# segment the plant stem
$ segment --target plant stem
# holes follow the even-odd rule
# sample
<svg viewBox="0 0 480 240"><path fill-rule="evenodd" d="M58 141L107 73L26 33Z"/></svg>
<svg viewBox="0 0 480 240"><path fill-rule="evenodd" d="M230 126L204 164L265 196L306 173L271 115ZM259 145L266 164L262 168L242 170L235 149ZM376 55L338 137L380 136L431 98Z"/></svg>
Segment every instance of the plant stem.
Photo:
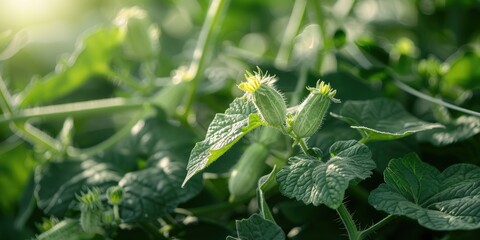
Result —
<svg viewBox="0 0 480 240"><path fill-rule="evenodd" d="M293 48L293 42L295 37L299 30L302 19L305 11L307 0L296 0L293 7L292 12L290 17L285 31L282 40L280 48L275 60L275 65L279 67L284 68L288 65L289 58Z"/></svg>
<svg viewBox="0 0 480 240"><path fill-rule="evenodd" d="M396 216L390 215L368 228L364 230L359 232L358 237L358 239L363 239L367 237L369 235L373 233L380 228L391 221L396 218Z"/></svg>
<svg viewBox="0 0 480 240"><path fill-rule="evenodd" d="M5 83L1 77L0 75L0 106L5 114L11 114L13 111L13 105L11 102L11 96L7 88Z"/></svg>
<svg viewBox="0 0 480 240"><path fill-rule="evenodd" d="M112 146L119 141L129 134L131 130L135 125L139 121L152 115L153 115L153 110L146 104L144 110L135 116L125 125L118 131L108 139L92 147L84 149L78 149L73 147L69 147L67 152L69 156L76 157L86 157L91 156L100 152Z"/></svg>
<svg viewBox="0 0 480 240"><path fill-rule="evenodd" d="M302 93L305 88L306 83L307 81L308 69L306 66L302 66L300 70L300 74L294 91L291 98L290 102L290 106L294 106L299 104Z"/></svg>
<svg viewBox="0 0 480 240"><path fill-rule="evenodd" d="M350 240L361 240L359 232L354 222L351 215L348 211L344 204L343 203L337 208L337 212L341 219L344 225L345 226Z"/></svg>
<svg viewBox="0 0 480 240"><path fill-rule="evenodd" d="M139 224L142 229L154 237L154 239L164 240L168 240L167 239L164 235L161 234L159 230L154 224L147 222L143 222Z"/></svg>
<svg viewBox="0 0 480 240"><path fill-rule="evenodd" d="M311 9L313 9L316 21L319 26L320 33L323 45L323 50L318 52L319 53L316 60L316 66L320 72L323 64L323 60L326 52L331 48L327 43L326 23L325 19L324 12L321 5L320 6L320 1L314 0L309 0L309 4Z"/></svg>
<svg viewBox="0 0 480 240"><path fill-rule="evenodd" d="M432 97L421 92L405 84L396 78L397 74L392 70L388 72L393 76L394 82L395 85L404 91L419 98L423 99L430 102L435 103L454 110L468 114L475 116L480 117L480 113L478 112L463 108L449 103L437 98Z"/></svg>
<svg viewBox="0 0 480 240"><path fill-rule="evenodd" d="M33 144L34 145L38 145L43 147L55 154L61 153L62 145L56 140L44 132L36 128L28 123L12 123L11 127L15 133L25 140Z"/></svg>
<svg viewBox="0 0 480 240"><path fill-rule="evenodd" d="M203 72L205 63L210 50L216 35L216 30L220 27L223 14L225 12L230 0L212 0L209 8L198 39L197 44L193 53L192 61L187 71L186 81L191 81L191 85L187 95L186 105L182 116L187 119L193 105L194 100Z"/></svg>
<svg viewBox="0 0 480 240"><path fill-rule="evenodd" d="M25 121L34 118L57 118L66 117L74 115L85 115L103 113L115 112L127 110L139 110L137 109L150 100L143 99L129 100L121 98L111 98L109 99L95 100L73 103L54 105L33 108L21 110L9 116L4 114L5 115L0 116L0 124L12 121Z"/></svg>
<svg viewBox="0 0 480 240"><path fill-rule="evenodd" d="M308 149L309 149L307 145L304 140L305 139L300 138L296 138L295 142L296 141L297 141L302 150L305 154L308 154Z"/></svg>

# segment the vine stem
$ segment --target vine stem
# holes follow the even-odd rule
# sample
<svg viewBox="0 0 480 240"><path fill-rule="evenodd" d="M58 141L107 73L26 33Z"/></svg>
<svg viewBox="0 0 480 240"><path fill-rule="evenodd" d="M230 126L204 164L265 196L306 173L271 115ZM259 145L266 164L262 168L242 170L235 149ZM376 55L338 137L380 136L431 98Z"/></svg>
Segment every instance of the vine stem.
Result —
<svg viewBox="0 0 480 240"><path fill-rule="evenodd" d="M221 24L220 22L224 12L225 12L230 0L212 0L208 10L206 18L203 25L195 48L193 54L192 61L188 68L185 81L191 81L191 86L187 95L186 105L182 114L183 118L188 119L194 100L201 78L206 60L216 35L216 31Z"/></svg>
<svg viewBox="0 0 480 240"><path fill-rule="evenodd" d="M304 153L308 155L308 149L309 149L305 141L303 141L305 140L301 138L297 138L296 140Z"/></svg>
<svg viewBox="0 0 480 240"><path fill-rule="evenodd" d="M360 240L360 232L359 232L351 215L348 211L344 204L342 203L336 210L342 221L342 222L346 228L348 235L350 240Z"/></svg>
<svg viewBox="0 0 480 240"><path fill-rule="evenodd" d="M367 237L369 235L373 233L380 228L384 226L391 221L397 217L393 215L388 215L388 216L381 220L375 224L364 230L360 231L358 235L358 239L363 239Z"/></svg>
<svg viewBox="0 0 480 240"><path fill-rule="evenodd" d="M396 86L408 93L417 97L433 103L435 103L454 110L468 114L475 116L480 117L480 113L478 112L463 108L449 103L437 98L435 98L418 91L418 90L412 88L394 77L394 82ZM396 72L390 71L392 75L396 76Z"/></svg>
<svg viewBox="0 0 480 240"><path fill-rule="evenodd" d="M320 3L320 1L314 0L309 0L309 5L311 9L313 9L314 14L315 18L316 21L319 26L319 29L323 44L323 50L318 52L319 53L316 60L316 66L320 72L323 64L325 53L332 47L327 44L327 37L325 16L322 6L318 3Z"/></svg>
<svg viewBox="0 0 480 240"><path fill-rule="evenodd" d="M68 117L74 115L84 115L102 113L117 112L123 110L139 110L137 109L150 100L144 99L129 100L122 98L110 98L108 99L94 100L74 103L62 104L46 106L20 110L12 114L0 116L0 124L12 121L26 121L33 118L57 118Z"/></svg>
<svg viewBox="0 0 480 240"><path fill-rule="evenodd" d="M276 57L275 61L275 65L282 67L286 67L288 64L288 60L293 48L293 40L296 34L298 33L300 26L306 7L307 0L296 0L293 7L292 12L290 17L285 31L282 40L279 51Z"/></svg>
<svg viewBox="0 0 480 240"><path fill-rule="evenodd" d="M132 128L142 119L147 118L153 115L154 113L153 109L150 108L149 105L145 105L144 110L135 116L126 124L118 131L114 132L116 133L110 137L102 142L92 147L84 149L80 149L72 147L68 147L67 153L69 156L76 157L86 157L91 156L104 150L112 146L119 141L129 134Z"/></svg>

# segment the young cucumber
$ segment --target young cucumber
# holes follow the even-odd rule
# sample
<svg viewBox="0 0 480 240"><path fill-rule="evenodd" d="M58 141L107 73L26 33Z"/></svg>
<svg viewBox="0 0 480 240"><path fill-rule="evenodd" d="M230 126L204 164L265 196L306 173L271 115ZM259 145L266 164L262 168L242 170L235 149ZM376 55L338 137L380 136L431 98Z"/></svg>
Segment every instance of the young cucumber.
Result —
<svg viewBox="0 0 480 240"><path fill-rule="evenodd" d="M228 183L230 194L230 201L232 202L238 199L249 197L254 191L256 187L258 179L263 173L266 166L265 161L269 154L268 148L264 145L260 143L254 143L248 147L232 170L230 178Z"/></svg>

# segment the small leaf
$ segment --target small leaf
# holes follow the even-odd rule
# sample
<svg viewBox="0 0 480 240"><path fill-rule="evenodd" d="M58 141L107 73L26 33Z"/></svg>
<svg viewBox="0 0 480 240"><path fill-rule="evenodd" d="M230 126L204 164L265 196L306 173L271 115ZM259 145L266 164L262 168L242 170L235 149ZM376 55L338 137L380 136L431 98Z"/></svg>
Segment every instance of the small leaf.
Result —
<svg viewBox="0 0 480 240"><path fill-rule="evenodd" d="M179 204L188 200L200 192L202 188L202 183L200 178L195 178L183 189L180 187L185 176L185 165L178 162L172 162L168 159L163 159L158 162L156 166L139 171L129 173L125 175L119 184L124 190L124 200L120 206L121 219L127 222L133 222L145 220L154 220L170 212Z"/></svg>
<svg viewBox="0 0 480 240"><path fill-rule="evenodd" d="M258 214L252 214L248 219L238 220L236 221L236 225L238 237L236 238L229 236L228 235L227 239L247 240L282 240L286 239L284 233L280 227L273 222L269 220L264 219Z"/></svg>
<svg viewBox="0 0 480 240"><path fill-rule="evenodd" d="M392 159L384 173L385 183L381 185L370 194L369 203L377 209L382 210L390 214L406 216L417 220L419 224L430 229L437 230L468 230L480 228L480 168L474 165L468 164L456 164L449 167L442 172L427 164L422 162L415 153L407 155L400 159Z"/></svg>
<svg viewBox="0 0 480 240"><path fill-rule="evenodd" d="M339 114L330 113L331 115L350 124L352 128L357 129L366 141L385 140L389 140L401 138L415 133L436 128L443 128L441 124L425 122L409 114L398 102L383 98L363 101L347 101L341 109Z"/></svg>
<svg viewBox="0 0 480 240"><path fill-rule="evenodd" d="M254 105L245 99L237 98L231 103L229 108L222 114L217 114L208 128L205 140L197 143L191 152L189 161L187 167L188 172L186 177L182 186L193 176L205 168L221 156L246 134L259 126L263 124L258 114L254 113L255 109Z"/></svg>
<svg viewBox="0 0 480 240"><path fill-rule="evenodd" d="M263 176L258 180L257 195L258 200L257 198L260 213L264 219L271 220L269 221L275 222L275 221L271 212L265 199L264 192L268 189L269 185L273 182L276 177L276 172L277 168L275 164L272 170L269 174Z"/></svg>
<svg viewBox="0 0 480 240"><path fill-rule="evenodd" d="M371 153L367 146L354 140L348 141L340 141L333 144L330 148L330 153L332 157L326 162L321 161L312 157L303 155L290 158L289 164L281 169L277 174L277 182L279 183L281 193L288 197L303 201L306 204L312 204L316 206L324 204L333 209L338 208L343 200L345 191L350 181L356 179L365 179L371 175L371 170L375 168L375 164L371 158Z"/></svg>
<svg viewBox="0 0 480 240"><path fill-rule="evenodd" d="M480 133L480 120L478 117L470 116L462 116L457 119L449 123L445 123L446 128L442 129L433 129L428 131L422 132L417 135L417 138L422 141L428 141L434 145L438 146L442 146L461 141L469 138L479 133Z"/></svg>

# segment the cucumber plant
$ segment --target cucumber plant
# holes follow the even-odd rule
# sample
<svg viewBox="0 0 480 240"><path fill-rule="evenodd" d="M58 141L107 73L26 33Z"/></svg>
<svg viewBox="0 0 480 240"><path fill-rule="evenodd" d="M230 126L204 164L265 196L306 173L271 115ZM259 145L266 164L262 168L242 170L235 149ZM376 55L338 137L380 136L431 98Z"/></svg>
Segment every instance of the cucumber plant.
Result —
<svg viewBox="0 0 480 240"><path fill-rule="evenodd" d="M81 6L92 8L87 20L67 23L83 27L95 20L103 21L81 35L69 55L58 57L61 39L48 46L51 37L39 39L34 28L4 30L0 23L0 155L0 235L2 239L276 239L477 239L480 231L480 138L479 72L474 67L480 63L478 30L471 22L480 12L475 1L384 1L366 0L318 1L310 0L278 1L181 0L177 1L143 1L137 7L123 1L98 4L88 1ZM14 22L3 10L13 8L7 4L0 8L0 22ZM113 11L93 11L100 6Z"/></svg>

